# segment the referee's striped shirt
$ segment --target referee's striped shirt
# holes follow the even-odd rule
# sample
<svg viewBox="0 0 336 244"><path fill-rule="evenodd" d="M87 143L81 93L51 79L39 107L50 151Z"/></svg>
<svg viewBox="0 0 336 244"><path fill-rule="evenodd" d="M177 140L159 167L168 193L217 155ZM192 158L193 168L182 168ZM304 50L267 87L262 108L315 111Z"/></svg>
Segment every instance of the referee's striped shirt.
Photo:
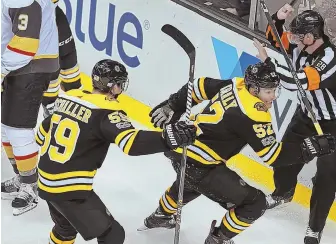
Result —
<svg viewBox="0 0 336 244"><path fill-rule="evenodd" d="M324 42L314 53L310 54L304 51L300 51L297 46L289 43L287 37L287 33L283 31L283 25L284 21L279 20L273 15L275 23L285 47L290 55L292 56L292 61L297 72L298 77L303 87L306 91L307 97L318 120L336 120L336 47L332 44L327 36L323 37ZM290 71L288 67L280 64L273 58L269 59L275 66L276 70L280 77L282 86L289 90L297 90L297 87ZM266 34L269 41L276 47L278 47L270 27L268 27ZM301 100L301 106L304 113L308 115L308 112Z"/></svg>

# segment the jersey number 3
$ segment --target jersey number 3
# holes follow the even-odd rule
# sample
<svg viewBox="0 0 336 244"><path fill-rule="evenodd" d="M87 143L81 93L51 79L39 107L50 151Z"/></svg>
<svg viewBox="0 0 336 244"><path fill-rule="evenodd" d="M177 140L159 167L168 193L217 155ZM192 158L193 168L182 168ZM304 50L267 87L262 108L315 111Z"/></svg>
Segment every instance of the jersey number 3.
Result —
<svg viewBox="0 0 336 244"><path fill-rule="evenodd" d="M51 120L50 128L49 132L46 136L44 145L41 149L41 156L48 152L49 158L53 161L64 164L70 159L73 154L75 150L76 144L80 133L80 129L78 124L79 123L68 118L63 118L57 114L53 114ZM55 145L51 145L51 131L52 133L55 125L56 128L54 133Z"/></svg>

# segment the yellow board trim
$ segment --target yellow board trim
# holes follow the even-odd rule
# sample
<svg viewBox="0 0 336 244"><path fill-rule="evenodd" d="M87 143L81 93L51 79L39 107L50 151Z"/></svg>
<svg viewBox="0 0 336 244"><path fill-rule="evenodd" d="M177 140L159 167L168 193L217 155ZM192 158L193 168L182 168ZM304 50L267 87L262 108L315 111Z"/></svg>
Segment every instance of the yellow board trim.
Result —
<svg viewBox="0 0 336 244"><path fill-rule="evenodd" d="M227 163L230 168L234 169L238 172L243 176L249 179L262 186L269 191L274 191L273 170L241 154L238 154L231 158ZM160 129L156 128L151 124L149 114L152 108L149 106L142 103L135 99L124 94L123 94L118 97L119 102L125 104L129 106L125 107L125 111L128 115L128 117L147 127L148 129L155 130L159 131ZM305 207L309 207L309 201L312 193L311 189L299 183L296 189L293 201ZM81 81L85 90L92 91L92 83L90 77L82 73ZM336 201L335 201L330 211L329 216L330 220L336 221Z"/></svg>

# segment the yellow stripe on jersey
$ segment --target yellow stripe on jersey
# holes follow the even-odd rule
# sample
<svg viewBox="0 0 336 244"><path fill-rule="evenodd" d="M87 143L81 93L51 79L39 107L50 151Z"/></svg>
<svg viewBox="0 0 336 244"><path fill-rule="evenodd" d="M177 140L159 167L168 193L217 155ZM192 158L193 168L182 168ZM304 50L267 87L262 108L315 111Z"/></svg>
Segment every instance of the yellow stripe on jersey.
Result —
<svg viewBox="0 0 336 244"><path fill-rule="evenodd" d="M89 171L75 171L55 174L47 173L40 169L38 169L39 177L38 181L38 185L41 190L46 192L55 194L56 193L61 193L77 191L91 191L92 189L93 179L95 175L97 170Z"/></svg>
<svg viewBox="0 0 336 244"><path fill-rule="evenodd" d="M43 141L38 137L38 134L36 134L35 137L35 139L38 145L41 146L43 145Z"/></svg>
<svg viewBox="0 0 336 244"><path fill-rule="evenodd" d="M29 53L34 54L34 56L37 51L39 46L39 39L32 38L26 37L20 37L16 35L14 35L10 42L8 44L9 47L13 49Z"/></svg>
<svg viewBox="0 0 336 244"><path fill-rule="evenodd" d="M275 162L279 155L281 151L282 147L282 143L281 142L278 148L277 148L271 159L266 162L268 163L266 164L271 165Z"/></svg>
<svg viewBox="0 0 336 244"><path fill-rule="evenodd" d="M137 135L139 131L137 131L133 133L127 141L123 151L125 152L123 153L129 154L129 152L133 144L134 140Z"/></svg>
<svg viewBox="0 0 336 244"><path fill-rule="evenodd" d="M14 157L13 149L11 144L8 142L2 142L2 144L8 158L13 159Z"/></svg>
<svg viewBox="0 0 336 244"><path fill-rule="evenodd" d="M252 224L244 222L238 219L235 213L234 209L232 209L229 211L229 215L234 222L234 223L243 227L248 227Z"/></svg>
<svg viewBox="0 0 336 244"><path fill-rule="evenodd" d="M41 124L38 129L35 135L35 139L37 143L41 146L43 145L45 138L45 137L47 134L44 128L43 129L43 124Z"/></svg>
<svg viewBox="0 0 336 244"><path fill-rule="evenodd" d="M65 70L61 70L60 73L62 75L66 75L64 76L71 74L73 74L79 71L79 67L76 65L75 67Z"/></svg>
<svg viewBox="0 0 336 244"><path fill-rule="evenodd" d="M43 171L40 169L38 169L39 174L45 178L49 180L57 180L70 178L75 177L88 177L93 178L95 175L97 170L89 171L75 171L62 173L54 174L47 173Z"/></svg>
<svg viewBox="0 0 336 244"><path fill-rule="evenodd" d="M192 96L195 101L195 102L200 103L201 101L208 100L208 98L206 94L204 85L205 79L205 77L202 77L197 80L194 81L193 89L192 94Z"/></svg>
<svg viewBox="0 0 336 244"><path fill-rule="evenodd" d="M49 87L48 85L48 89L58 87L56 86L60 85L60 81L61 82L58 78L57 80L54 81L56 82L50 82Z"/></svg>
<svg viewBox="0 0 336 244"><path fill-rule="evenodd" d="M197 98L195 94L194 89L192 92L192 96L193 100L197 103L201 103L202 101Z"/></svg>
<svg viewBox="0 0 336 244"><path fill-rule="evenodd" d="M119 147L119 145L122 141L125 138L131 133L136 131L136 129L128 129L130 130L126 130L118 134L118 135L115 140L115 145L116 143Z"/></svg>
<svg viewBox="0 0 336 244"><path fill-rule="evenodd" d="M33 170L36 166L38 162L39 157L38 152L34 152L29 154L21 156L14 156L17 166L18 170L21 172L25 172Z"/></svg>
<svg viewBox="0 0 336 244"><path fill-rule="evenodd" d="M223 221L222 221L224 226L230 231L234 233L238 234L242 232L242 230L237 229L230 225L228 221L224 215Z"/></svg>
<svg viewBox="0 0 336 244"><path fill-rule="evenodd" d="M43 136L46 136L47 134L46 130L44 128L42 123L39 127L39 130Z"/></svg>
<svg viewBox="0 0 336 244"><path fill-rule="evenodd" d="M275 141L271 146L267 147L262 150L258 152L257 153L258 156L267 164L271 165L277 158L281 151L282 146L282 142L277 142Z"/></svg>
<svg viewBox="0 0 336 244"><path fill-rule="evenodd" d="M160 197L160 204L164 211L169 214L173 214L177 211L176 210L172 210L168 208L165 204L162 197L161 199Z"/></svg>
<svg viewBox="0 0 336 244"><path fill-rule="evenodd" d="M50 92L52 93L44 92L43 95L45 97L57 97L59 93L59 89L57 92Z"/></svg>
<svg viewBox="0 0 336 244"><path fill-rule="evenodd" d="M61 193L77 191L91 191L93 188L92 184L88 185L74 185L58 187L49 187L42 184L40 178L38 181L38 187L42 190L46 192L55 194L56 193Z"/></svg>
<svg viewBox="0 0 336 244"><path fill-rule="evenodd" d="M187 149L187 156L203 164L209 165L214 164L219 164L223 162L225 162L225 160L221 158L218 154L205 144L197 140L196 140L193 145L190 145ZM178 148L174 150L174 151L181 154L184 150L182 148Z"/></svg>
<svg viewBox="0 0 336 244"><path fill-rule="evenodd" d="M197 154L193 152L188 149L187 151L187 155L188 157L193 159L196 160L196 161L206 165L219 164L223 162L221 161L209 161L205 159ZM180 148L173 150L178 153L182 154L183 150Z"/></svg>
<svg viewBox="0 0 336 244"><path fill-rule="evenodd" d="M205 77L203 77L199 79L198 83L198 87L200 91L201 95L203 99L204 100L208 100L208 98L206 94L205 89L204 83L205 81Z"/></svg>
<svg viewBox="0 0 336 244"><path fill-rule="evenodd" d="M34 56L33 60L34 58L34 60L41 59L55 59L59 57L59 55L57 54L53 55L42 55Z"/></svg>
<svg viewBox="0 0 336 244"><path fill-rule="evenodd" d="M225 228L231 232L238 234L240 233L249 227L251 224L238 219L238 218L235 213L234 209L230 209L224 216L222 222Z"/></svg>
<svg viewBox="0 0 336 244"><path fill-rule="evenodd" d="M206 152L212 157L216 160L220 161L223 160L219 155L208 146L205 144L197 140L195 140L194 145L202 149Z"/></svg>
<svg viewBox="0 0 336 244"><path fill-rule="evenodd" d="M50 238L53 243L58 244L74 244L75 240L76 239L65 241L61 240L56 237L55 236L52 231L51 233L50 231Z"/></svg>
<svg viewBox="0 0 336 244"><path fill-rule="evenodd" d="M76 81L80 78L80 74L79 73L76 77L72 78L60 77L61 81L67 83L71 83Z"/></svg>

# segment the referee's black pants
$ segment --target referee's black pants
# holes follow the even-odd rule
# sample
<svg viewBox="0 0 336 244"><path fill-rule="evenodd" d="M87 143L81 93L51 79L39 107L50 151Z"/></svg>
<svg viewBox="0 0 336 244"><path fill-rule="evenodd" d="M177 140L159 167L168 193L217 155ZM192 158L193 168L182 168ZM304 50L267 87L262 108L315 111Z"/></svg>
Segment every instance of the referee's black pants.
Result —
<svg viewBox="0 0 336 244"><path fill-rule="evenodd" d="M335 199L336 187L336 153L334 152L333 154L321 157L317 159L317 171L315 176L313 179L313 189L310 201L310 210L309 227L315 232L319 232L323 230L328 215L331 207ZM274 168L274 182L276 188L272 195L288 198L292 198L297 184L297 177L304 165L294 161L293 164L286 166ZM287 129L282 141L302 143L303 139L309 136L316 135L315 129L311 120L298 108L292 120ZM320 120L320 124L324 133L329 133L336 136L336 120Z"/></svg>

